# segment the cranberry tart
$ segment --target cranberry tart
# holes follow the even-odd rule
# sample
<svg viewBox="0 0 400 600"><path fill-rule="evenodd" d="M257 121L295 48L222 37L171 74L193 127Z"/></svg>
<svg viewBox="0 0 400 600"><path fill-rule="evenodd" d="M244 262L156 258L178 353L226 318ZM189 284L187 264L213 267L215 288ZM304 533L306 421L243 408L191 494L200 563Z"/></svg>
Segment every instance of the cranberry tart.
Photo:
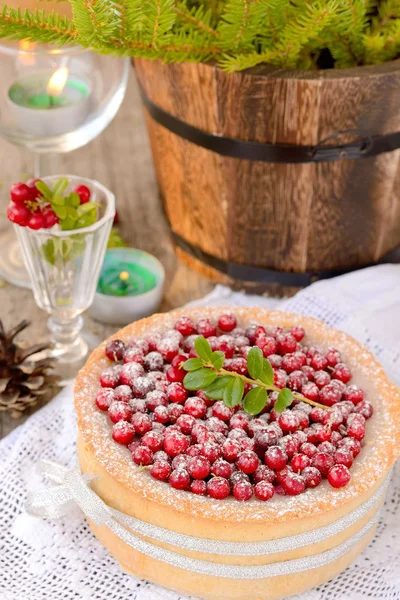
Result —
<svg viewBox="0 0 400 600"><path fill-rule="evenodd" d="M126 327L96 349L77 378L75 400L78 421L78 453L82 471L95 476L90 486L110 508L123 530L90 522L93 531L126 571L194 597L219 600L263 600L286 597L331 579L351 563L372 538L389 479L391 467L400 452L400 395L371 354L354 339L313 319L286 313L252 309L202 308L155 315Z"/></svg>

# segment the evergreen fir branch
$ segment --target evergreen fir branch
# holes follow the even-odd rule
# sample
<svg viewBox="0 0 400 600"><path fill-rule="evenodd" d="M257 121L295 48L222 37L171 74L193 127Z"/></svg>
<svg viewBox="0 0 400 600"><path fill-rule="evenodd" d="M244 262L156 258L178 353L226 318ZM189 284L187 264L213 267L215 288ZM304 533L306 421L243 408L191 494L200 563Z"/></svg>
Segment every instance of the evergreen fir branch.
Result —
<svg viewBox="0 0 400 600"><path fill-rule="evenodd" d="M118 23L118 12L112 0L70 0L73 14L73 22L78 32L80 37L86 44L95 48L99 46L113 34Z"/></svg>
<svg viewBox="0 0 400 600"><path fill-rule="evenodd" d="M258 33L263 30L269 6L268 0L229 0L222 15L219 30L221 36L223 48L227 51L247 50L252 48Z"/></svg>
<svg viewBox="0 0 400 600"><path fill-rule="evenodd" d="M38 10L34 12L27 10L23 11L19 8L15 9L10 7L4 6L0 14L0 37L11 39L24 39L46 43L55 43L61 45L76 43L78 36L77 32L70 20L55 13L47 14L42 10Z"/></svg>
<svg viewBox="0 0 400 600"><path fill-rule="evenodd" d="M180 19L191 28L208 34L215 37L220 37L220 34L212 26L212 12L210 9L206 10L201 6L198 7L188 8L185 2L181 2L174 9Z"/></svg>

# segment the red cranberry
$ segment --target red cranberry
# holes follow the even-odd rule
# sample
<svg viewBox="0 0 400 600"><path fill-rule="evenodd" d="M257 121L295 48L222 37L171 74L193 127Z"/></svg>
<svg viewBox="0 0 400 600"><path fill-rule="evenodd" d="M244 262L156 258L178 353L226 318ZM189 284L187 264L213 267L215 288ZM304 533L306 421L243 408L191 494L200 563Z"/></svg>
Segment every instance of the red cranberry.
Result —
<svg viewBox="0 0 400 600"><path fill-rule="evenodd" d="M372 416L373 412L373 407L368 401L362 400L364 401L359 402L356 407L356 412L362 415L365 419L369 419Z"/></svg>
<svg viewBox="0 0 400 600"><path fill-rule="evenodd" d="M306 375L308 379L308 381L313 382L314 380L314 376L315 372L313 368L308 365L305 365L301 367L301 369Z"/></svg>
<svg viewBox="0 0 400 600"><path fill-rule="evenodd" d="M318 447L318 452L321 452L331 454L333 455L336 449L334 445L331 442L327 441L323 441Z"/></svg>
<svg viewBox="0 0 400 600"><path fill-rule="evenodd" d="M354 460L353 455L350 449L346 449L344 446L343 448L339 448L335 451L334 456L335 465L336 464L342 464L349 468L352 466Z"/></svg>
<svg viewBox="0 0 400 600"><path fill-rule="evenodd" d="M287 376L286 372L282 369L278 369L274 371L274 385L282 390L285 386L286 388L287 380Z"/></svg>
<svg viewBox="0 0 400 600"><path fill-rule="evenodd" d="M282 355L289 353L295 352L297 347L297 342L295 338L292 334L288 333L288 334L279 335L277 338L278 346L278 352Z"/></svg>
<svg viewBox="0 0 400 600"><path fill-rule="evenodd" d="M59 223L59 219L53 210L49 208L48 208L44 210L43 209L42 217L43 215L44 223L44 227L47 228L51 228L57 224Z"/></svg>
<svg viewBox="0 0 400 600"><path fill-rule="evenodd" d="M250 482L242 481L238 481L233 487L233 494L235 498L239 501L248 501L252 497L253 493L253 487Z"/></svg>
<svg viewBox="0 0 400 600"><path fill-rule="evenodd" d="M154 410L154 418L157 423L165 424L169 422L169 411L167 407L163 406L157 406Z"/></svg>
<svg viewBox="0 0 400 600"><path fill-rule="evenodd" d="M236 317L232 314L224 314L219 318L218 322L218 326L221 331L230 333L236 327L237 323Z"/></svg>
<svg viewBox="0 0 400 600"><path fill-rule="evenodd" d="M205 481L201 480L193 480L190 486L190 488L191 492L197 495L202 495L202 496L206 495L207 491L207 485Z"/></svg>
<svg viewBox="0 0 400 600"><path fill-rule="evenodd" d="M349 469L345 465L341 464L337 464L330 469L328 475L328 481L332 487L336 488L340 488L345 486L350 482L351 476Z"/></svg>
<svg viewBox="0 0 400 600"><path fill-rule="evenodd" d="M186 372L182 369L170 366L166 372L166 377L169 382L183 382Z"/></svg>
<svg viewBox="0 0 400 600"><path fill-rule="evenodd" d="M175 469L171 474L169 478L169 482L171 486L175 489L184 490L189 486L190 482L190 477L187 471L183 469Z"/></svg>
<svg viewBox="0 0 400 600"><path fill-rule="evenodd" d="M232 474L232 467L230 463L225 460L221 458L219 458L213 463L211 471L213 475L222 477L228 479L229 479Z"/></svg>
<svg viewBox="0 0 400 600"><path fill-rule="evenodd" d="M95 400L97 406L100 410L107 411L110 405L115 398L115 394L113 388L103 388L98 391L96 395Z"/></svg>
<svg viewBox="0 0 400 600"><path fill-rule="evenodd" d="M168 405L168 401L167 397L165 393L158 390L155 390L148 393L145 400L147 409L152 412L155 411L156 407L160 406L164 406L164 407Z"/></svg>
<svg viewBox="0 0 400 600"><path fill-rule="evenodd" d="M325 371L317 371L315 372L314 373L314 382L317 386L320 389L329 384L331 380L330 374Z"/></svg>
<svg viewBox="0 0 400 600"><path fill-rule="evenodd" d="M149 448L145 446L140 445L133 451L132 455L133 461L138 465L147 466L153 464L153 454Z"/></svg>
<svg viewBox="0 0 400 600"><path fill-rule="evenodd" d="M130 444L133 440L135 434L135 430L133 425L126 421L121 421L116 422L113 427L112 434L113 439L117 442L121 444L126 445Z"/></svg>
<svg viewBox="0 0 400 600"><path fill-rule="evenodd" d="M223 499L227 497L230 493L230 485L227 479L220 477L213 477L208 481L207 485L207 489L208 493L212 498L217 499Z"/></svg>
<svg viewBox="0 0 400 600"><path fill-rule="evenodd" d="M315 467L319 470L322 475L326 476L329 470L334 464L334 460L333 455L321 452L317 452L311 459L311 466Z"/></svg>
<svg viewBox="0 0 400 600"><path fill-rule="evenodd" d="M164 443L164 449L167 454L172 457L185 453L189 446L189 439L184 435L181 432L168 429L165 434Z"/></svg>
<svg viewBox="0 0 400 600"><path fill-rule="evenodd" d="M119 366L117 367L111 367L106 369L101 373L100 378L100 383L102 387L111 388L115 388L119 384L121 371Z"/></svg>
<svg viewBox="0 0 400 600"><path fill-rule="evenodd" d="M188 336L193 335L197 333L196 329L192 321L189 317L184 316L180 318L179 318L177 322L175 324L175 329L180 332L183 336Z"/></svg>
<svg viewBox="0 0 400 600"><path fill-rule="evenodd" d="M340 441L338 443L338 448L344 448L349 449L352 453L353 457L356 458L360 452L361 450L361 445L359 441L353 438L349 437L350 438L344 438Z"/></svg>
<svg viewBox="0 0 400 600"><path fill-rule="evenodd" d="M274 493L280 496L285 496L286 494L286 493L282 485L280 484L279 484L274 487Z"/></svg>
<svg viewBox="0 0 400 600"><path fill-rule="evenodd" d="M295 473L288 473L286 477L283 480L281 484L285 491L289 495L299 495L305 491L305 482L302 476Z"/></svg>
<svg viewBox="0 0 400 600"><path fill-rule="evenodd" d="M314 354L311 359L310 365L313 369L317 371L326 369L328 365L328 362L324 355L318 354Z"/></svg>
<svg viewBox="0 0 400 600"><path fill-rule="evenodd" d="M22 204L10 204L7 209L7 218L12 222L18 225L22 226L26 226L31 218L31 212Z"/></svg>
<svg viewBox="0 0 400 600"><path fill-rule="evenodd" d="M167 388L167 396L170 401L176 403L181 404L185 403L188 396L188 393L181 383L171 383Z"/></svg>
<svg viewBox="0 0 400 600"><path fill-rule="evenodd" d="M284 480L288 475L288 474L293 473L293 472L290 466L286 465L283 469L279 470L276 474L276 481L280 484L282 484Z"/></svg>
<svg viewBox="0 0 400 600"><path fill-rule="evenodd" d="M141 443L146 446L149 447L152 452L156 452L162 449L163 445L163 436L160 432L156 431L149 431L144 434L141 440Z"/></svg>
<svg viewBox="0 0 400 600"><path fill-rule="evenodd" d="M222 451L220 446L213 442L207 442L202 445L201 451L202 455L209 459L211 463L214 463L217 459L221 457Z"/></svg>
<svg viewBox="0 0 400 600"><path fill-rule="evenodd" d="M276 369L280 368L282 364L282 360L283 360L281 356L277 354L273 354L269 356L268 355L268 360L273 368Z"/></svg>
<svg viewBox="0 0 400 600"><path fill-rule="evenodd" d="M152 422L149 415L138 412L134 414L132 418L132 422L134 426L136 431L139 435L143 435L148 432L152 429ZM160 448L156 448L159 450Z"/></svg>
<svg viewBox="0 0 400 600"><path fill-rule="evenodd" d="M247 370L247 362L244 358L238 357L234 358L232 358L229 362L229 364L225 365L226 369L232 372L235 372L242 375L247 375L248 371ZM227 362L229 361L224 361Z"/></svg>
<svg viewBox="0 0 400 600"><path fill-rule="evenodd" d="M363 401L364 399L364 394L363 390L356 385L350 385L345 388L343 396L346 401L350 401L355 405Z"/></svg>
<svg viewBox="0 0 400 600"><path fill-rule="evenodd" d="M252 344L256 344L255 343L257 339L260 335L265 335L266 331L264 327L255 324L248 326L245 332L246 335L249 339Z"/></svg>
<svg viewBox="0 0 400 600"><path fill-rule="evenodd" d="M334 368L333 372L332 377L341 381L346 384L349 382L352 376L350 369L344 364L342 363L338 363Z"/></svg>
<svg viewBox="0 0 400 600"><path fill-rule="evenodd" d="M201 453L201 446L198 444L194 444L189 447L187 451L187 455L191 457L195 456L199 456Z"/></svg>
<svg viewBox="0 0 400 600"><path fill-rule="evenodd" d="M205 402L200 397L194 396L196 397L191 397L187 399L184 405L184 412L196 418L201 418L205 416L207 409Z"/></svg>
<svg viewBox="0 0 400 600"><path fill-rule="evenodd" d="M208 319L202 319L198 321L197 326L197 330L199 334L200 335L206 338L213 336L216 336L217 332L215 325Z"/></svg>
<svg viewBox="0 0 400 600"><path fill-rule="evenodd" d="M113 339L108 342L106 346L105 353L108 359L115 362L120 361L124 358L124 354L126 348L125 343L118 339Z"/></svg>
<svg viewBox="0 0 400 600"><path fill-rule="evenodd" d="M300 443L294 435L287 435L280 439L279 440L279 445L286 453L288 457L289 458L294 457L293 456L298 450Z"/></svg>
<svg viewBox="0 0 400 600"><path fill-rule="evenodd" d="M321 482L322 478L320 471L316 467L312 466L308 466L302 471L302 476L305 482L307 488L314 488L318 486Z"/></svg>
<svg viewBox="0 0 400 600"><path fill-rule="evenodd" d="M145 368L149 371L160 371L163 369L164 361L163 356L157 351L152 351L145 356L144 360L144 364Z"/></svg>
<svg viewBox="0 0 400 600"><path fill-rule="evenodd" d="M333 348L329 349L325 356L330 367L335 367L337 363L341 361L341 356L339 351Z"/></svg>
<svg viewBox="0 0 400 600"><path fill-rule="evenodd" d="M91 194L90 189L86 186L82 184L77 186L75 186L73 191L77 193L79 197L80 201L80 204L84 204L90 201Z"/></svg>
<svg viewBox="0 0 400 600"><path fill-rule="evenodd" d="M255 472L259 464L259 459L256 453L250 450L242 451L236 462L236 466L243 472L247 474L250 474Z"/></svg>
<svg viewBox="0 0 400 600"><path fill-rule="evenodd" d="M195 479L204 479L209 476L211 468L209 460L203 456L195 456L190 459L187 469L190 475Z"/></svg>
<svg viewBox="0 0 400 600"><path fill-rule="evenodd" d="M32 190L25 183L19 182L12 184L10 191L11 200L17 204L22 204L27 201L33 200L32 194Z"/></svg>
<svg viewBox="0 0 400 600"><path fill-rule="evenodd" d="M43 215L40 213L36 213L31 216L28 221L27 224L28 227L33 230L38 230L44 228L45 224Z"/></svg>
<svg viewBox="0 0 400 600"><path fill-rule="evenodd" d="M127 363L122 366L120 373L120 382L125 385L133 386L136 379L144 374L144 370L142 366L137 363Z"/></svg>
<svg viewBox="0 0 400 600"><path fill-rule="evenodd" d="M293 456L293 457L290 463L291 466L294 472L302 472L306 467L310 465L310 459L307 455L299 453L298 453Z"/></svg>
<svg viewBox="0 0 400 600"><path fill-rule="evenodd" d="M240 428L246 431L248 427L249 421L249 417L243 413L237 413L232 416L232 417L229 422L229 425L230 429Z"/></svg>
<svg viewBox="0 0 400 600"><path fill-rule="evenodd" d="M286 354L282 359L282 368L288 373L299 370L306 364L306 357L303 353L295 352L296 353Z"/></svg>
<svg viewBox="0 0 400 600"><path fill-rule="evenodd" d="M235 352L235 345L234 338L227 335L223 335L218 338L217 350L224 353L226 359L229 359L233 357ZM225 367L229 366L231 364L226 362Z"/></svg>
<svg viewBox="0 0 400 600"><path fill-rule="evenodd" d="M300 452L311 458L317 453L317 447L309 442L304 442L300 447Z"/></svg>
<svg viewBox="0 0 400 600"><path fill-rule="evenodd" d="M365 429L365 425L361 421L353 420L348 426L347 431L347 435L359 441L361 441L365 436L366 431ZM358 415L361 416L363 415Z"/></svg>
<svg viewBox="0 0 400 600"><path fill-rule="evenodd" d="M128 402L132 399L133 395L130 386L124 385L120 385L115 388L114 389L115 395L115 399L119 401Z"/></svg>
<svg viewBox="0 0 400 600"><path fill-rule="evenodd" d="M254 494L257 499L263 501L268 501L274 494L274 486L270 483L264 480L257 482L254 488Z"/></svg>
<svg viewBox="0 0 400 600"><path fill-rule="evenodd" d="M136 347L130 347L126 349L124 353L123 358L124 363L128 363L133 362L143 365L144 363L144 354L142 350L140 348Z"/></svg>
<svg viewBox="0 0 400 600"><path fill-rule="evenodd" d="M306 398L314 401L318 401L319 397L319 390L315 383L309 382L302 386L301 391L302 395Z"/></svg>
<svg viewBox="0 0 400 600"><path fill-rule="evenodd" d="M236 460L239 455L241 450L240 445L236 440L231 439L227 439L222 445L222 452L223 456L227 461L232 462Z"/></svg>
<svg viewBox="0 0 400 600"><path fill-rule="evenodd" d="M288 378L288 386L291 390L296 391L300 391L305 384L307 384L307 377L302 371L298 370L291 372Z"/></svg>
<svg viewBox="0 0 400 600"><path fill-rule="evenodd" d="M303 327L299 325L295 325L297 326L292 327L290 331L290 332L297 342L299 342L303 339L305 335L305 331Z"/></svg>
<svg viewBox="0 0 400 600"><path fill-rule="evenodd" d="M260 464L254 473L253 478L254 482L257 483L261 481L265 481L269 483L272 483L275 479L275 472L270 468L266 465Z"/></svg>
<svg viewBox="0 0 400 600"><path fill-rule="evenodd" d="M341 400L342 393L335 387L331 384L329 384L325 386L320 390L320 402L327 406L332 406Z"/></svg>
<svg viewBox="0 0 400 600"><path fill-rule="evenodd" d="M136 413L147 413L146 403L144 399L133 398L133 399L129 401L129 405L133 412Z"/></svg>
<svg viewBox="0 0 400 600"><path fill-rule="evenodd" d="M276 471L282 470L285 466L288 460L288 456L284 449L279 446L271 446L266 450L265 457L265 464L272 469Z"/></svg>
<svg viewBox="0 0 400 600"><path fill-rule="evenodd" d="M128 404L124 402L117 401L113 401L110 405L108 410L108 414L112 422L115 423L122 420L125 421L129 421L132 417L132 411Z"/></svg>
<svg viewBox="0 0 400 600"><path fill-rule="evenodd" d="M264 357L268 357L272 355L276 354L278 345L274 337L267 335L262 335L257 338L256 344L262 351Z"/></svg>
<svg viewBox="0 0 400 600"><path fill-rule="evenodd" d="M190 434L196 421L194 417L188 414L183 414L177 419L176 423L182 432L183 434L188 435Z"/></svg>
<svg viewBox="0 0 400 600"><path fill-rule="evenodd" d="M300 424L300 420L299 416L296 411L290 410L284 410L280 415L278 419L279 426L280 426L283 432L287 432L291 433L295 431L299 428Z"/></svg>
<svg viewBox="0 0 400 600"><path fill-rule="evenodd" d="M205 424L209 431L217 433L221 433L226 435L228 431L228 427L226 423L215 417L209 417L205 422Z"/></svg>
<svg viewBox="0 0 400 600"><path fill-rule="evenodd" d="M216 417L223 421L228 421L232 418L234 413L234 409L232 408L227 407L222 401L218 401L213 405L212 410L212 414Z"/></svg>
<svg viewBox="0 0 400 600"><path fill-rule="evenodd" d="M164 337L158 342L157 347L157 352L159 352L164 360L168 362L171 362L175 356L179 353L179 344L172 338Z"/></svg>
<svg viewBox="0 0 400 600"><path fill-rule="evenodd" d="M174 457L171 464L173 470L178 469L182 469L187 470L187 467L189 463L190 457L189 457L185 454L181 454Z"/></svg>
<svg viewBox="0 0 400 600"><path fill-rule="evenodd" d="M169 478L171 471L171 467L168 461L162 460L158 460L154 462L151 468L150 473L154 478L161 481L165 481Z"/></svg>
<svg viewBox="0 0 400 600"><path fill-rule="evenodd" d="M133 391L134 395L139 398L145 398L149 392L155 390L155 382L150 378L146 376L141 377L137 377L133 382L131 386ZM130 366L136 363L129 363ZM123 366L128 366L127 364Z"/></svg>
<svg viewBox="0 0 400 600"><path fill-rule="evenodd" d="M162 450L155 452L153 457L154 459L154 461L165 461L169 463L170 461L170 459L166 453Z"/></svg>

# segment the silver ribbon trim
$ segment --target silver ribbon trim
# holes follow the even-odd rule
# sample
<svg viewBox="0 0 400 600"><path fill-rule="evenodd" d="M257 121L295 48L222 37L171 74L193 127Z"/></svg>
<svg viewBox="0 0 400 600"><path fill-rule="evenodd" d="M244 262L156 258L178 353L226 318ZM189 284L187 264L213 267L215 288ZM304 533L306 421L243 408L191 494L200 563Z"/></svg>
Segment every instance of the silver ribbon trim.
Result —
<svg viewBox="0 0 400 600"><path fill-rule="evenodd" d="M192 537L170 531L139 520L124 514L108 506L104 502L89 486L94 475L82 475L79 470L68 470L63 466L51 461L42 461L40 465L43 474L60 485L49 489L36 491L29 494L26 506L26 511L37 516L52 518L63 516L69 511L73 503L77 504L86 516L99 526L104 525L134 550L171 565L205 575L239 579L258 579L301 572L328 564L346 553L364 537L378 521L379 514L375 515L357 534L345 542L328 551L315 555L268 565L246 566L227 565L190 558L172 551L159 547L136 536L132 531L158 541L174 545L182 549L212 554L239 556L256 556L267 555L294 549L316 543L339 533L366 515L382 498L388 486L390 477L388 476L375 493L364 503L347 515L330 525L302 534L265 542L244 543L238 542L222 542Z"/></svg>

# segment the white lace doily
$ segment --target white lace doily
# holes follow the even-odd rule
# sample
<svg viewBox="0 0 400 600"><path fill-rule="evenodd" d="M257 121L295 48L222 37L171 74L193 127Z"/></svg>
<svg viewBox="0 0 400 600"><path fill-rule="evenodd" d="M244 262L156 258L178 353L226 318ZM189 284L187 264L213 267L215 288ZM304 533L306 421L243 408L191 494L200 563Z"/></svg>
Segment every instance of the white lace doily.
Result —
<svg viewBox="0 0 400 600"><path fill-rule="evenodd" d="M75 423L71 389L66 389L52 402L37 413L0 443L0 600L180 600L182 596L121 572L118 565L91 533L78 508L65 519L46 521L27 515L23 509L27 491L44 485L42 478L37 474L36 465L40 458L48 458L72 467L75 461ZM278 301L254 296L245 296L218 285L206 299L194 303L198 305L256 305L279 308L316 317L356 337L371 350L384 365L391 379L400 385L400 266L387 265L371 268L328 281L316 283L289 300ZM400 600L400 469L398 464L394 472L383 514L374 540L353 565L331 582L297 597L296 600L362 600L369 599Z"/></svg>

